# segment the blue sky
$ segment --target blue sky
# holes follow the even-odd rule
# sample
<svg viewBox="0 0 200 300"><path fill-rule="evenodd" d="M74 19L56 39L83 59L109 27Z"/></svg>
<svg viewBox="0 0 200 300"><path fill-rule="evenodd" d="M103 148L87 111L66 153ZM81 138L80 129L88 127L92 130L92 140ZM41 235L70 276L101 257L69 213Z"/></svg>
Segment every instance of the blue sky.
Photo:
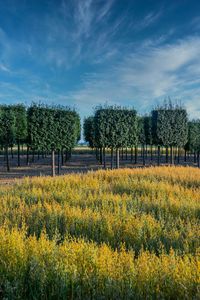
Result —
<svg viewBox="0 0 200 300"><path fill-rule="evenodd" d="M175 0L177 1L101 0L0 0L0 103L6 103L22 102L29 104L33 101L39 101L73 106L77 108L82 117L91 114L95 106L102 103L133 106L141 113L146 113L168 96L182 101L188 110L190 117L200 117L200 1Z"/></svg>

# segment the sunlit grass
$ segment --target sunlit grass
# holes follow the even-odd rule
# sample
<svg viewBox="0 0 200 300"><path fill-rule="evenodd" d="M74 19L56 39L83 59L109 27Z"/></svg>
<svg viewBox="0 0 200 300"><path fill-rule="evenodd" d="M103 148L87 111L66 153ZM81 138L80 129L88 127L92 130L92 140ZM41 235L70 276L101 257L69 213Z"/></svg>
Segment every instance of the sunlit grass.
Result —
<svg viewBox="0 0 200 300"><path fill-rule="evenodd" d="M188 167L157 167L144 169L131 169L91 172L87 174L76 174L53 178L47 177L27 179L8 187L2 187L0 193L0 275L2 279L1 289L7 298L15 300L15 295L30 299L70 298L81 299L171 299L176 295L176 299L197 299L199 279L198 266L198 252L200 248L200 219L200 170Z"/></svg>

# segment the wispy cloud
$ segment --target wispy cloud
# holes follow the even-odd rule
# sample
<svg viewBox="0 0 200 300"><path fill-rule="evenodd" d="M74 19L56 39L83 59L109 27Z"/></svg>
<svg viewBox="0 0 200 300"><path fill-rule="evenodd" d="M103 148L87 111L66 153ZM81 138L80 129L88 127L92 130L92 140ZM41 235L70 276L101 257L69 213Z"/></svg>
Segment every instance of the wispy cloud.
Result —
<svg viewBox="0 0 200 300"><path fill-rule="evenodd" d="M199 114L200 103L198 99L200 79L200 37L198 33L199 18L194 18L189 26L195 29L195 35L187 36L178 39L177 33L180 27L171 25L161 30L157 30L162 22L163 17L167 20L165 7L159 4L154 6L148 11L142 8L137 15L137 6L134 1L127 1L128 5L121 5L121 1L113 0L70 0L50 1L47 9L38 16L36 10L31 11L27 1L16 1L21 8L20 12L29 12L20 18L18 9L14 0L10 14L14 14L20 24L20 28L15 35L6 30L6 26L0 28L0 57L1 93L0 98L29 99L39 98L43 100L47 98L65 104L75 104L84 115L90 113L95 105L106 102L134 106L140 111L147 111L152 108L153 104L167 96L181 98L189 109L190 113ZM6 11L10 10L8 5ZM0 8L4 7L0 3Z"/></svg>
<svg viewBox="0 0 200 300"><path fill-rule="evenodd" d="M161 17L163 12L161 11L163 10L158 10L160 11L154 11L156 12L153 11L147 14L143 19L144 20L140 20L134 23L133 25L135 28L135 30L139 31L143 30L156 23L160 17Z"/></svg>
<svg viewBox="0 0 200 300"><path fill-rule="evenodd" d="M123 104L124 101L130 105L134 105L140 110L147 110L152 108L153 103L162 99L169 95L186 101L190 91L190 96L191 102L193 95L195 99L198 99L195 86L200 83L200 74L196 75L197 69L200 69L200 59L199 55L200 49L200 37L193 38L182 40L170 45L165 45L153 47L152 45L140 48L135 52L129 55L119 63L113 67L107 69L100 73L87 76L84 81L84 87L76 92L72 93L71 97L81 105L89 104L90 102L94 105L108 100ZM200 110L200 101L195 100L194 106L196 111ZM194 112L191 105L190 112Z"/></svg>

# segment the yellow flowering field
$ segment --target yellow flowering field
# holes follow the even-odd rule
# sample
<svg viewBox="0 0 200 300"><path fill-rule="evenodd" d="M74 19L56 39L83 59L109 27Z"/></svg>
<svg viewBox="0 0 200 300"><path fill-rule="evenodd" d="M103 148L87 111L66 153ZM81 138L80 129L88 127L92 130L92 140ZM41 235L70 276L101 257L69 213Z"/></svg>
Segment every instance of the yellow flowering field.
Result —
<svg viewBox="0 0 200 300"><path fill-rule="evenodd" d="M143 169L129 169L92 172L85 174L73 174L54 178L44 177L30 179L26 178L21 182L17 182L11 186L2 186L0 192L0 298L7 299L200 299L200 293L200 169L185 167L154 167Z"/></svg>

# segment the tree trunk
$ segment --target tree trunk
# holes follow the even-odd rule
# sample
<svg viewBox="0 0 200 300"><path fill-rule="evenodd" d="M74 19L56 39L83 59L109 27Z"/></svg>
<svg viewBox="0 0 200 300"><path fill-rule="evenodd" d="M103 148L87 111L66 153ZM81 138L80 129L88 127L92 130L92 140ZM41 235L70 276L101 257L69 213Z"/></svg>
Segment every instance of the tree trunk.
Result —
<svg viewBox="0 0 200 300"><path fill-rule="evenodd" d="M99 159L98 149L96 147L96 160L100 160Z"/></svg>
<svg viewBox="0 0 200 300"><path fill-rule="evenodd" d="M174 163L174 159L173 146L171 146L171 165L175 164Z"/></svg>
<svg viewBox="0 0 200 300"><path fill-rule="evenodd" d="M61 167L61 159L60 161L61 152L59 148L57 155L58 160L57 171L58 175L60 175Z"/></svg>
<svg viewBox="0 0 200 300"><path fill-rule="evenodd" d="M114 164L113 157L113 148L111 148L111 171L113 168L113 162Z"/></svg>
<svg viewBox="0 0 200 300"><path fill-rule="evenodd" d="M55 177L55 152L53 149L51 154L52 166L52 177Z"/></svg>
<svg viewBox="0 0 200 300"><path fill-rule="evenodd" d="M61 166L65 165L64 164L64 152L62 148L61 153Z"/></svg>
<svg viewBox="0 0 200 300"><path fill-rule="evenodd" d="M151 154L151 162L153 159L153 146L151 144L151 150L150 148Z"/></svg>
<svg viewBox="0 0 200 300"><path fill-rule="evenodd" d="M187 162L187 150L185 150L184 155L184 161Z"/></svg>
<svg viewBox="0 0 200 300"><path fill-rule="evenodd" d="M166 162L168 165L169 159L169 149L167 145L166 150Z"/></svg>
<svg viewBox="0 0 200 300"><path fill-rule="evenodd" d="M197 155L197 165L199 169L200 167L200 152L198 150Z"/></svg>
<svg viewBox="0 0 200 300"><path fill-rule="evenodd" d="M126 146L126 160L128 160L128 150Z"/></svg>
<svg viewBox="0 0 200 300"><path fill-rule="evenodd" d="M106 154L105 147L103 147L103 161L104 169L106 169Z"/></svg>
<svg viewBox="0 0 200 300"><path fill-rule="evenodd" d="M68 156L68 152L69 151L65 150L65 164L67 162Z"/></svg>
<svg viewBox="0 0 200 300"><path fill-rule="evenodd" d="M158 146L158 155L157 160L158 158L157 162L157 165L160 166L160 146Z"/></svg>
<svg viewBox="0 0 200 300"><path fill-rule="evenodd" d="M119 150L117 147L116 152L116 168L119 169Z"/></svg>
<svg viewBox="0 0 200 300"><path fill-rule="evenodd" d="M20 143L19 139L17 143L18 149L18 167L20 167Z"/></svg>
<svg viewBox="0 0 200 300"><path fill-rule="evenodd" d="M103 162L102 157L102 148L100 148L100 163L102 166L102 160Z"/></svg>
<svg viewBox="0 0 200 300"><path fill-rule="evenodd" d="M11 154L12 160L14 158L13 151L13 147L11 147Z"/></svg>
<svg viewBox="0 0 200 300"><path fill-rule="evenodd" d="M136 145L135 147L135 164L137 164L138 158L138 149Z"/></svg>
<svg viewBox="0 0 200 300"><path fill-rule="evenodd" d="M196 152L194 152L194 163L196 163Z"/></svg>
<svg viewBox="0 0 200 300"><path fill-rule="evenodd" d="M143 163L143 167L145 164L145 145L143 145L142 148L142 153Z"/></svg>
<svg viewBox="0 0 200 300"><path fill-rule="evenodd" d="M177 164L180 164L180 147L178 147L178 153L177 160Z"/></svg>
<svg viewBox="0 0 200 300"><path fill-rule="evenodd" d="M33 150L32 155L32 162L36 161L35 160L35 150Z"/></svg>
<svg viewBox="0 0 200 300"><path fill-rule="evenodd" d="M27 155L26 164L29 165L29 146L27 144Z"/></svg>
<svg viewBox="0 0 200 300"><path fill-rule="evenodd" d="M131 162L133 162L133 147L131 147Z"/></svg>
<svg viewBox="0 0 200 300"><path fill-rule="evenodd" d="M5 150L6 154L5 152L6 156L6 164L7 170L9 173L10 169L9 159L8 146L6 146Z"/></svg>

